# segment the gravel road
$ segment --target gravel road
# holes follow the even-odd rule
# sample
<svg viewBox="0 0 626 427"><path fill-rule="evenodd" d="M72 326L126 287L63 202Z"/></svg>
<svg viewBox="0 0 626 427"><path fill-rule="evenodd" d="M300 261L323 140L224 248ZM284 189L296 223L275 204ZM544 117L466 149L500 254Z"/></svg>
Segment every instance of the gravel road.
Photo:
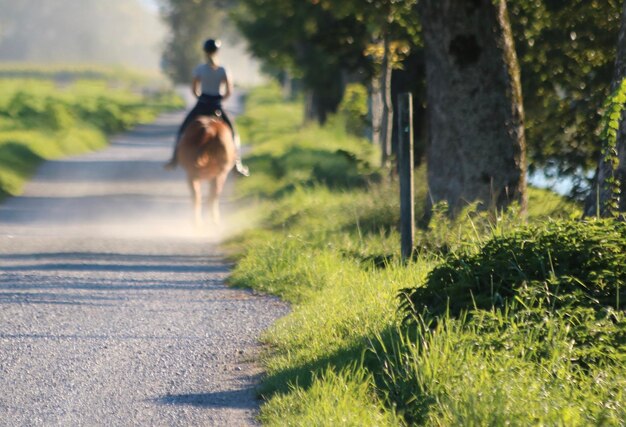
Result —
<svg viewBox="0 0 626 427"><path fill-rule="evenodd" d="M180 114L165 114L154 123L115 138L107 150L43 164L22 197L12 198L0 205L0 403L0 425L119 426L137 425L232 426L256 425L254 419L258 406L254 389L259 380L260 370L253 363L260 333L288 310L278 300L223 286L230 270L216 247L215 230L194 230L188 192L182 172L164 172L160 166L169 157L174 131L182 119Z"/></svg>

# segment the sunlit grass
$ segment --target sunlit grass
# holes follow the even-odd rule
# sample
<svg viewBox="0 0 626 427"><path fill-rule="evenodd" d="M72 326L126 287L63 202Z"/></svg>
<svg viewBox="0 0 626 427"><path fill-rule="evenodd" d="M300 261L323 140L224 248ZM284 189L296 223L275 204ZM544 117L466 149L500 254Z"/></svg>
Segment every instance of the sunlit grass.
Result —
<svg viewBox="0 0 626 427"><path fill-rule="evenodd" d="M19 195L26 179L34 173L40 162L46 159L58 159L71 154L77 154L101 148L105 146L107 142L105 135L96 129L88 127L74 128L61 132L48 132L25 130L0 131L0 197L8 195Z"/></svg>
<svg viewBox="0 0 626 427"><path fill-rule="evenodd" d="M0 76L11 76L0 79L0 197L19 194L25 182L42 160L59 158L100 148L107 144L106 134L125 130L137 124L152 121L162 110L182 107L182 101L170 91L154 90L144 93L138 80L117 70L80 68L72 69L36 67L24 69L5 65L0 67ZM19 78L25 74L30 78Z"/></svg>
<svg viewBox="0 0 626 427"><path fill-rule="evenodd" d="M626 376L623 368L616 366L594 366L587 370L581 369L572 357L568 322L557 319L542 324L543 330L529 330L527 324L493 312L488 323L476 318L473 322L445 318L434 331L418 326L416 331L396 330L394 338L380 339L376 346L378 360L383 368L379 373L378 387L383 389L397 405L396 409L410 424L458 426L475 425L512 425L620 426L626 418ZM543 361L535 359L533 350L540 341L549 339L550 357ZM510 334L515 334L508 347L498 345ZM493 322L503 326L493 329ZM417 340L408 335L419 336Z"/></svg>
<svg viewBox="0 0 626 427"><path fill-rule="evenodd" d="M370 388L372 384L371 378L366 377L364 371L347 369L338 373L330 369L318 374L308 389L296 387L289 393L275 396L271 401L262 408L260 418L264 425L281 427L286 426L299 426L303 427L316 426L400 426L404 425L402 419L387 409L381 406L380 401L372 398Z"/></svg>

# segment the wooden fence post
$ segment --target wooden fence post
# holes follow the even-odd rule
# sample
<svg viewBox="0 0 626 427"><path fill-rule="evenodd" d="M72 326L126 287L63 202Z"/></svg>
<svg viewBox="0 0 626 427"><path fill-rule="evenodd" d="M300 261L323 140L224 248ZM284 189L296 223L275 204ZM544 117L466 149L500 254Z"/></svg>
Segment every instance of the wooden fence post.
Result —
<svg viewBox="0 0 626 427"><path fill-rule="evenodd" d="M399 132L398 163L400 187L401 229L401 253L404 260L409 259L413 251L415 222L414 201L413 166L413 118L412 97L411 93L403 93L398 95L398 128Z"/></svg>

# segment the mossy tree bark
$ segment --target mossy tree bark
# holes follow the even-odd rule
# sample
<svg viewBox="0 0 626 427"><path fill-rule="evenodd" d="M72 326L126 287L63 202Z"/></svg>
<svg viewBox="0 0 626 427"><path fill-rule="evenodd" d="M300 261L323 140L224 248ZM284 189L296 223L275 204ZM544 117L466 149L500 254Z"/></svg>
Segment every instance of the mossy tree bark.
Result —
<svg viewBox="0 0 626 427"><path fill-rule="evenodd" d="M606 208L606 203L612 194L606 185L606 180L614 174L610 164L603 160L601 155L596 173L595 181L590 194L586 200L584 211L584 216L596 216L605 217L611 213ZM617 141L617 150L619 162L615 175L620 184L621 195L619 202L619 212L626 212L626 111L624 111L621 117ZM611 87L611 92L615 91L626 76L626 0L622 7L622 14L620 31L618 36L617 53L613 77Z"/></svg>
<svg viewBox="0 0 626 427"><path fill-rule="evenodd" d="M454 215L468 203L480 200L483 208L495 209L504 208L513 202L519 202L523 214L526 209L526 162L522 99L519 70L508 17L505 0L422 0L420 8L425 45L426 75L430 131L428 149L428 182L430 194L427 201L428 207L437 202L446 201Z"/></svg>
<svg viewBox="0 0 626 427"><path fill-rule="evenodd" d="M383 41L384 49L384 53L382 63L381 84L383 108L381 128L381 140L382 156L381 163L384 168L391 168L392 142L393 120L393 108L391 91L392 65L390 47L390 35L385 32Z"/></svg>

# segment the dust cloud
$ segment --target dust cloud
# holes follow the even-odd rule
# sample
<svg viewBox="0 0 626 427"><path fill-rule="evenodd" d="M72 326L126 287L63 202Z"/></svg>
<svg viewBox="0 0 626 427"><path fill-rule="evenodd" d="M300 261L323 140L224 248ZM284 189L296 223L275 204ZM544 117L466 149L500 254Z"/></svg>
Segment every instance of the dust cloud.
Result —
<svg viewBox="0 0 626 427"><path fill-rule="evenodd" d="M207 211L207 183L203 184L204 224L200 226L195 225L190 193L184 172L179 168L174 171L164 171L162 165L170 157L175 130L184 117L180 111L161 115L156 122L138 126L133 131L115 136L106 149L77 156L45 162L27 184L21 197L10 198L0 205L0 235L21 236L59 236L59 242L67 240L115 239L159 242L178 241L182 239L216 243L252 225L250 221L252 206L236 198L233 186L239 177L233 171L229 177L221 202L222 222L218 225L212 224Z"/></svg>

